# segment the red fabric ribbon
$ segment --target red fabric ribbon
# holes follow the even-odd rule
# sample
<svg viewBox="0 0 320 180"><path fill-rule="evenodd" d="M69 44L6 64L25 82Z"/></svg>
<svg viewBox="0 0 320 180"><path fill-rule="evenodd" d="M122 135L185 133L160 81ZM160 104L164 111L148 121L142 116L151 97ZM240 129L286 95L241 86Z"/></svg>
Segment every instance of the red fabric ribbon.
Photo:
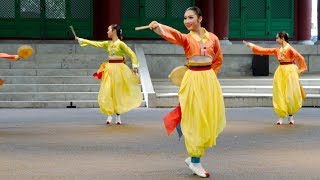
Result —
<svg viewBox="0 0 320 180"><path fill-rule="evenodd" d="M102 76L103 76L103 72L97 73L97 72L93 74L93 77L99 80L101 80Z"/></svg>
<svg viewBox="0 0 320 180"><path fill-rule="evenodd" d="M170 135L178 125L180 123L181 119L181 110L180 103L174 110L170 112L165 116L163 120L164 120L164 122L167 132L168 135Z"/></svg>

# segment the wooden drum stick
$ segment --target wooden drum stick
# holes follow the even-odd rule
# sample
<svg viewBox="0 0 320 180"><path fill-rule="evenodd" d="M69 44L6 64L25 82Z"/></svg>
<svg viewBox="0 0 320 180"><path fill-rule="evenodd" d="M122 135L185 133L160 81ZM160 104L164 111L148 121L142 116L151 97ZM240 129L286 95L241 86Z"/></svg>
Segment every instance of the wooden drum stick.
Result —
<svg viewBox="0 0 320 180"><path fill-rule="evenodd" d="M73 26L70 26L70 28L75 38L76 36L77 38L77 36L74 30Z"/></svg>
<svg viewBox="0 0 320 180"><path fill-rule="evenodd" d="M135 30L139 30L150 29L150 27L148 25L146 26L135 27Z"/></svg>

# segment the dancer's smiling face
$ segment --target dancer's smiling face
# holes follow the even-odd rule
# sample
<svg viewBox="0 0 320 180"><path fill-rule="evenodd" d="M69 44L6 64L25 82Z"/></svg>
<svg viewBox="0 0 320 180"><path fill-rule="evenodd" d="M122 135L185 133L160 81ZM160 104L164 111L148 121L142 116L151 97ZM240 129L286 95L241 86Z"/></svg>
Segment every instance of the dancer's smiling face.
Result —
<svg viewBox="0 0 320 180"><path fill-rule="evenodd" d="M276 35L276 42L278 45L282 45L284 40L285 39L278 37L280 36Z"/></svg>
<svg viewBox="0 0 320 180"><path fill-rule="evenodd" d="M184 23L186 27L189 31L192 31L200 27L201 27L202 16L198 16L195 11L191 10L187 10L184 15Z"/></svg>
<svg viewBox="0 0 320 180"><path fill-rule="evenodd" d="M108 29L107 34L109 39L110 38L114 38L112 37L116 35L116 30L111 27L113 26L109 26Z"/></svg>

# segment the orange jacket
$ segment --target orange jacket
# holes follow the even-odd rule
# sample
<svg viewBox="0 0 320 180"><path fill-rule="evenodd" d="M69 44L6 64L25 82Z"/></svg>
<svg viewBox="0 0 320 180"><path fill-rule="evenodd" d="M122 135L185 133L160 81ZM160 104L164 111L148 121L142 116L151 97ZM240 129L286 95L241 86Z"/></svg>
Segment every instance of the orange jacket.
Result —
<svg viewBox="0 0 320 180"><path fill-rule="evenodd" d="M182 33L177 30L165 25L161 24L162 36L165 39L170 42L178 45L183 47L185 54L186 58L188 59L194 56L199 56L203 55L203 52L201 52L200 44L201 38L196 34L192 32L185 34ZM212 69L215 71L216 75L219 71L223 62L223 56L218 37L212 33L208 32L203 27L202 29L204 32L204 37L202 38L202 42L205 47L206 47L205 52L205 56L209 56L212 60L212 65L211 63Z"/></svg>
<svg viewBox="0 0 320 180"><path fill-rule="evenodd" d="M276 56L279 62L294 62L294 64L297 60L298 64L299 70L303 71L307 70L307 68L304 57L299 53L291 46L288 44L283 48L265 48L255 45L252 48L253 53L259 55L272 55Z"/></svg>

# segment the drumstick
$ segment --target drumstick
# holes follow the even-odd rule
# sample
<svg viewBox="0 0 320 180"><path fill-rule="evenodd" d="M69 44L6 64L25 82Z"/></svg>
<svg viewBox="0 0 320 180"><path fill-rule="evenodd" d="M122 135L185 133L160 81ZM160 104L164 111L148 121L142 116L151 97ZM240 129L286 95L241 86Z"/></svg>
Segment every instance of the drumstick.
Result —
<svg viewBox="0 0 320 180"><path fill-rule="evenodd" d="M135 30L140 30L149 29L150 28L148 24L147 26L145 26L135 27Z"/></svg>
<svg viewBox="0 0 320 180"><path fill-rule="evenodd" d="M77 38L77 36L73 28L73 26L70 26L70 28L75 38L76 36Z"/></svg>

